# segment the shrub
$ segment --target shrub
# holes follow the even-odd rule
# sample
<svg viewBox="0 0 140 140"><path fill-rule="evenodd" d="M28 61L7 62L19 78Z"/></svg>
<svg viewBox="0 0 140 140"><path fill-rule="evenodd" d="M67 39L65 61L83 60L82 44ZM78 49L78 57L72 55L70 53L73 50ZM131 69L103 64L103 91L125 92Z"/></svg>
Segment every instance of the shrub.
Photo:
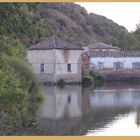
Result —
<svg viewBox="0 0 140 140"><path fill-rule="evenodd" d="M93 81L91 77L84 77L82 80L82 85L85 87L90 87L93 83Z"/></svg>
<svg viewBox="0 0 140 140"><path fill-rule="evenodd" d="M95 76L98 74L93 71L89 71L89 75L93 77L97 77Z"/></svg>
<svg viewBox="0 0 140 140"><path fill-rule="evenodd" d="M64 79L59 79L57 83L57 85L59 88L63 88L65 86L65 82Z"/></svg>
<svg viewBox="0 0 140 140"><path fill-rule="evenodd" d="M1 81L0 82L0 133L6 135L9 133L11 133L15 130L21 129L23 127L32 126L36 121L36 112L42 99L41 95L39 93L39 89L35 78L31 71L28 67L26 63L26 62L20 60L13 57L4 56L0 58L0 77Z"/></svg>
<svg viewBox="0 0 140 140"><path fill-rule="evenodd" d="M104 78L102 76L98 75L97 74L95 81L95 85L98 86L102 86L105 82Z"/></svg>
<svg viewBox="0 0 140 140"><path fill-rule="evenodd" d="M105 82L104 78L100 75L99 74L94 72L95 71L91 71L89 72L90 76L92 76L95 81L95 86L100 86L104 84Z"/></svg>

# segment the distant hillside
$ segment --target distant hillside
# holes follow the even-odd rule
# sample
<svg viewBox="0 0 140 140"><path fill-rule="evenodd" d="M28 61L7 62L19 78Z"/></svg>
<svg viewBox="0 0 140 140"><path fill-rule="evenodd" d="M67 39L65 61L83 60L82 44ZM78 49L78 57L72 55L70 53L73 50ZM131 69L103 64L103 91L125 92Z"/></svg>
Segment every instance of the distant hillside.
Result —
<svg viewBox="0 0 140 140"><path fill-rule="evenodd" d="M33 22L33 26L37 31L32 33L36 33L36 37L30 38L35 35L28 36L26 42L30 39L30 43L34 43L39 41L46 37L50 36L54 34L58 35L58 36L63 38L63 39L76 44L82 46L88 45L92 43L99 42L109 43L115 40L116 40L116 38L121 32L125 31L127 32L125 28L119 25L103 16L98 15L93 13L88 14L86 10L84 8L77 4L73 3L27 3L22 6L22 10L26 13L30 21Z"/></svg>
<svg viewBox="0 0 140 140"><path fill-rule="evenodd" d="M0 14L0 39L4 39L8 37L8 38L12 39L12 38L17 40L27 48L34 44L51 36L56 35L61 38L65 40L80 46L85 46L89 45L93 43L102 42L110 45L111 44L125 50L134 49L140 49L139 30L133 33L129 33L125 28L117 24L111 20L103 16L92 13L88 14L86 10L78 4L72 3L1 3L0 6L1 9Z"/></svg>

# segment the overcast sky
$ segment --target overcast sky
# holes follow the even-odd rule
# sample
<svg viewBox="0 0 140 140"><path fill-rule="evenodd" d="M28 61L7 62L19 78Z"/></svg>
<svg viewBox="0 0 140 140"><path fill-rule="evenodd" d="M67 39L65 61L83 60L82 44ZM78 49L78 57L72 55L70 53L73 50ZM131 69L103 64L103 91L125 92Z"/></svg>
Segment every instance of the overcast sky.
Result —
<svg viewBox="0 0 140 140"><path fill-rule="evenodd" d="M96 14L102 15L110 19L111 19L120 25L124 26L128 31L130 31L135 30L136 24L140 23L140 2L77 2L77 4L79 4L86 9L89 13L92 12Z"/></svg>

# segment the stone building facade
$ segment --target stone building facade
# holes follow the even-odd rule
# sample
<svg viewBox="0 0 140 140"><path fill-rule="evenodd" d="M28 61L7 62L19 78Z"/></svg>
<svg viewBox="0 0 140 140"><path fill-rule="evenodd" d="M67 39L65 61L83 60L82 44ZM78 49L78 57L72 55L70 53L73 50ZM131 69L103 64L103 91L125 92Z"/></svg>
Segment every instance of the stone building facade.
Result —
<svg viewBox="0 0 140 140"><path fill-rule="evenodd" d="M34 45L30 47L27 53L27 59L31 66L33 70L33 71L37 76L40 82L50 82L55 83L61 79L62 79L67 82L81 82L81 78L82 74L81 70L82 65L81 56L82 51L81 47L80 47L64 41L61 39L57 37L51 37L44 41L43 41Z"/></svg>

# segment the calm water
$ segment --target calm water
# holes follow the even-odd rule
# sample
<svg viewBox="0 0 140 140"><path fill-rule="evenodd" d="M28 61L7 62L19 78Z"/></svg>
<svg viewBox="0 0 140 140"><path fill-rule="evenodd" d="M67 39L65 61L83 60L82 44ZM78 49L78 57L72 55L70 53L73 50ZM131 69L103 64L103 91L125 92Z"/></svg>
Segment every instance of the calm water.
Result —
<svg viewBox="0 0 140 140"><path fill-rule="evenodd" d="M45 130L50 130L46 132L50 135L72 135L101 136L107 136L105 135L112 136L127 136L140 136L140 85L118 84L109 84L102 87L94 89L95 90L87 88L83 90L81 86L67 86L62 89L55 87L44 87L44 103L42 104L42 108L39 113L41 123L41 127Z"/></svg>

